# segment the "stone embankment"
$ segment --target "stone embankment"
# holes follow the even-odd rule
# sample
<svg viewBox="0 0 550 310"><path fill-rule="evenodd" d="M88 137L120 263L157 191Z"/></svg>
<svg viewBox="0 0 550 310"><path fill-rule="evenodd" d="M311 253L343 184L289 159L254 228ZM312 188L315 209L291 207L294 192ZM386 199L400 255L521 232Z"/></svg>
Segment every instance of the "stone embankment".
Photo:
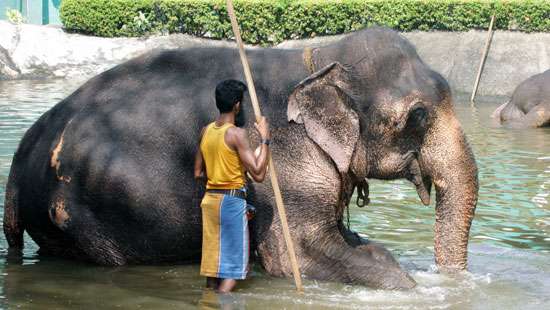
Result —
<svg viewBox="0 0 550 310"><path fill-rule="evenodd" d="M181 34L175 34L167 36L153 36L146 38L104 38L66 33L60 27L30 25L26 24L16 25L0 20L0 79L69 78L77 78L89 77L145 52L160 48L184 48L198 46L234 46L233 42L203 39ZM550 67L550 33L526 33L498 31L494 34L478 93L482 95L502 95L509 96L520 82L530 76L544 71ZM402 34L416 46L419 54L423 60L447 79L455 92L470 92L474 83L481 54L486 38L486 32L477 31L467 32L411 32ZM277 48L294 48L319 45L338 40L339 36L282 42Z"/></svg>

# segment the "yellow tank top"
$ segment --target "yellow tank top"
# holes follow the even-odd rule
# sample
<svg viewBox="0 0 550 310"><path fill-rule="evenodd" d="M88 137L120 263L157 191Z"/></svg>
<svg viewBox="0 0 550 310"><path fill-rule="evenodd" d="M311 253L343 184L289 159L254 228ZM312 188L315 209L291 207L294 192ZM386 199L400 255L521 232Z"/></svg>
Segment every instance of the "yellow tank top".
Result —
<svg viewBox="0 0 550 310"><path fill-rule="evenodd" d="M236 151L232 150L225 142L225 134L229 128L235 126L232 124L225 124L219 127L213 122L207 126L203 135L200 145L200 150L202 154L206 168L207 182L206 189L241 189L245 184L245 173L244 168Z"/></svg>

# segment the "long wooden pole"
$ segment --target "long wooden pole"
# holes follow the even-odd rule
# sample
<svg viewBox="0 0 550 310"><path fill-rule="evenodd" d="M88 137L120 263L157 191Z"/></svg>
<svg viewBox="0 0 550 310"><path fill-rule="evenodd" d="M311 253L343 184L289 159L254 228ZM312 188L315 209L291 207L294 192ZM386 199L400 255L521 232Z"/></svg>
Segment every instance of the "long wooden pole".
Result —
<svg viewBox="0 0 550 310"><path fill-rule="evenodd" d="M488 51L490 46L492 35L492 30L495 18L495 15L493 14L490 22L487 39L486 42L480 62L477 75L471 96L470 101L473 106L474 102L474 99L477 92L478 87L482 72Z"/></svg>
<svg viewBox="0 0 550 310"><path fill-rule="evenodd" d="M286 214L279 186L276 172L272 158L271 153L268 154L270 180L273 188L277 208L283 231L283 234L289 256L296 287L299 292L303 291L299 269L293 243L288 226ZM261 112L249 64L245 52L243 43L241 37L240 31L234 11L232 0L227 0L227 9L231 22L232 27L239 50L240 57L243 67L255 115L257 121L259 121L261 117Z"/></svg>

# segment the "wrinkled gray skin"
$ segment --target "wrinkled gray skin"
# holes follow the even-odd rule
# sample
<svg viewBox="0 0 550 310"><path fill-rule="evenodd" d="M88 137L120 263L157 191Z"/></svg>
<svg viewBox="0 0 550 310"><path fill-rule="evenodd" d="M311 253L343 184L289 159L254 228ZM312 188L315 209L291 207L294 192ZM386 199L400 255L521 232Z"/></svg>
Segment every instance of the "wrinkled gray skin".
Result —
<svg viewBox="0 0 550 310"><path fill-rule="evenodd" d="M428 205L432 182L436 190L435 261L442 271L466 269L468 236L476 205L478 188L476 163L454 112L450 90L445 80L421 61L412 45L397 33L383 29L369 29L354 33L331 45L314 49L305 65L303 50L253 49L248 54L264 115L270 120L272 131L272 155L276 166L301 271L307 278L361 284L379 288L411 288L416 284L382 246L360 238L343 226L344 207L349 204L354 186L366 178L391 179L405 178L413 182L422 201ZM193 161L201 128L213 120L217 114L213 99L214 86L221 80L231 78L244 80L237 50L226 48L203 48L159 52L142 56L114 68L92 79L41 117L25 135L14 158L6 191L4 230L11 248L21 248L24 229L37 242L42 253L81 259L107 265L188 261L200 259L201 240L200 199L204 186L193 179ZM290 277L291 271L270 182L249 185L251 202L258 210L252 225L252 236L259 261L269 274ZM246 114L251 138L256 144L258 139L252 126L252 113L249 107ZM247 98L242 107L250 106Z"/></svg>
<svg viewBox="0 0 550 310"><path fill-rule="evenodd" d="M515 90L510 101L498 107L494 112L492 116L503 126L515 128L528 128L545 127L550 126L550 68L549 70L531 77L522 82Z"/></svg>

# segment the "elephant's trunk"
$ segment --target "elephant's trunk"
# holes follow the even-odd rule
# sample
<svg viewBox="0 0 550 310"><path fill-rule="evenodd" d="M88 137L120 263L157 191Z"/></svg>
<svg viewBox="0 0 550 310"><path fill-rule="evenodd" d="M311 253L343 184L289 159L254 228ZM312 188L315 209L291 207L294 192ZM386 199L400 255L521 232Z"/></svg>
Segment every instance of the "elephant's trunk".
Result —
<svg viewBox="0 0 550 310"><path fill-rule="evenodd" d="M440 270L449 272L466 269L467 263L467 248L470 228L477 202L478 190L477 168L473 154L466 140L465 136L452 108L450 105L441 108L427 134L422 147L420 161L423 174L428 174L432 179L436 189L436 214L434 247L436 264Z"/></svg>

